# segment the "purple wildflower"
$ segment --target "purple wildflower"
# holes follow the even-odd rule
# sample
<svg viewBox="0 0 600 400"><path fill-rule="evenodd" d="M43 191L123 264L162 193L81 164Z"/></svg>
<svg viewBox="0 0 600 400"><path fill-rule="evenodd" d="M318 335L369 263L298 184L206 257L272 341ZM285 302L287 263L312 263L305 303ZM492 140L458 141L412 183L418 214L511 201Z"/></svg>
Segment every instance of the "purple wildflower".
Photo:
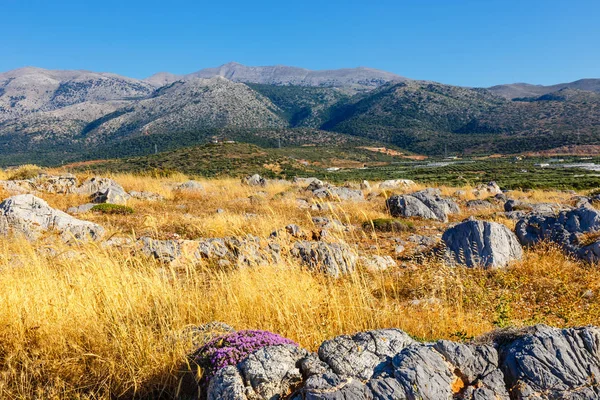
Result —
<svg viewBox="0 0 600 400"><path fill-rule="evenodd" d="M268 346L287 344L298 346L295 342L276 334L267 331L255 330L246 330L227 334L213 339L200 348L194 355L195 362L205 369L205 373L204 378L208 378L214 374L218 370L231 365L236 365L256 350Z"/></svg>

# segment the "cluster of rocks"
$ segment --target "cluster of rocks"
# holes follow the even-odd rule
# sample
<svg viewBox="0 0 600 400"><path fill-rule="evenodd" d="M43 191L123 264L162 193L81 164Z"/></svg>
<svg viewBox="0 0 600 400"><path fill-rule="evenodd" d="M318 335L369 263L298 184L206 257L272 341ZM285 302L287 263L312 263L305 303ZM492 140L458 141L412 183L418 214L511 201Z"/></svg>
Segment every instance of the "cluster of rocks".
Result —
<svg viewBox="0 0 600 400"><path fill-rule="evenodd" d="M0 181L0 186L11 193L19 193L23 194L33 192L41 192L61 194L75 193L78 183L77 179L73 174L68 174L57 176L51 176L44 174L42 174L34 178L22 180L4 180Z"/></svg>
<svg viewBox="0 0 600 400"><path fill-rule="evenodd" d="M573 399L590 400L600 398L600 328L590 326L581 328L561 329L538 325L529 328L494 332L477 341L461 343L444 340L430 343L417 342L400 329L385 329L340 336L323 342L315 354L292 344L266 346L254 351L240 362L220 368L208 381L200 381L200 391L210 400L290 399L307 400L422 399L426 400L457 399L469 400L550 399Z"/></svg>
<svg viewBox="0 0 600 400"><path fill-rule="evenodd" d="M202 260L224 266L250 266L271 265L280 261L283 253L297 259L310 270L338 278L342 275L353 272L356 268L358 257L355 251L348 245L344 243L329 243L321 241L312 241L302 240L295 242L289 251L274 240L263 240L251 235L244 237L213 238L194 240L157 240L146 237L139 238L137 247L142 253L167 263L197 261Z"/></svg>
<svg viewBox="0 0 600 400"><path fill-rule="evenodd" d="M542 241L550 241L555 243L572 255L589 262L596 262L600 260L600 238L596 238L590 241L586 240L586 234L591 235L600 231L600 212L590 207L581 207L574 209L562 211L557 214L545 213L532 213L522 218L517 222L515 230L522 244L526 246L531 246Z"/></svg>
<svg viewBox="0 0 600 400"><path fill-rule="evenodd" d="M88 212L95 204L106 203L121 205L125 205L132 198L148 201L161 201L165 199L157 193L133 191L129 193L125 191L123 187L113 180L108 178L100 177L93 177L86 180L80 184L76 177L71 174L53 176L42 174L35 178L26 180L12 180L0 181L0 186L11 193L27 194L36 192L62 194L79 194L88 196L90 202L67 210L68 213L77 214ZM201 183L190 181L177 186L179 190L203 190Z"/></svg>
<svg viewBox="0 0 600 400"><path fill-rule="evenodd" d="M364 195L362 190L345 187L338 187L328 183L325 183L315 178L306 188L306 190L310 191L314 197L325 200L358 201L364 200Z"/></svg>
<svg viewBox="0 0 600 400"><path fill-rule="evenodd" d="M144 254L155 258L162 262L169 263L204 260L215 263L221 266L246 266L267 265L278 262L280 258L280 249L277 244L272 242L264 243L257 237L249 235L245 237L212 238L196 240L158 240L147 237L140 238L138 242L138 248Z"/></svg>

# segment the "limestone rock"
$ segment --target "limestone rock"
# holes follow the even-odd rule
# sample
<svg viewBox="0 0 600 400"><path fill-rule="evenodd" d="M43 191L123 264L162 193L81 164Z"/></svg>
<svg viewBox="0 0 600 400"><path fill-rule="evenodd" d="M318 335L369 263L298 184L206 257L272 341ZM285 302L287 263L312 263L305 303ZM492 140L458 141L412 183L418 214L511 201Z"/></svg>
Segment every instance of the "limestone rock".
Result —
<svg viewBox="0 0 600 400"><path fill-rule="evenodd" d="M523 254L523 250L515 234L502 224L471 219L463 222L445 231L442 237L442 239L446 246L450 258L454 261L469 267L481 266L489 268L500 267L505 267L510 261L522 259Z"/></svg>
<svg viewBox="0 0 600 400"><path fill-rule="evenodd" d="M399 195L391 197L385 202L392 216L397 217L419 217L425 219L429 219L438 220L444 222L448 222L448 214L460 212L457 204L450 199L441 196L441 192L437 189L425 189L425 190L406 195Z"/></svg>
<svg viewBox="0 0 600 400"><path fill-rule="evenodd" d="M91 239L95 240L99 239L104 235L104 229L100 226L90 222L79 220L59 210L51 208L45 201L30 194L12 196L0 203L0 233L5 234L10 232L21 233L31 240L37 239L42 232L52 230L57 231L66 242L72 239L82 240Z"/></svg>
<svg viewBox="0 0 600 400"><path fill-rule="evenodd" d="M335 278L345 274L352 273L355 269L358 257L352 249L347 244L339 243L331 243L307 241L295 242L292 252L293 255L298 257L302 262L312 270L324 273Z"/></svg>

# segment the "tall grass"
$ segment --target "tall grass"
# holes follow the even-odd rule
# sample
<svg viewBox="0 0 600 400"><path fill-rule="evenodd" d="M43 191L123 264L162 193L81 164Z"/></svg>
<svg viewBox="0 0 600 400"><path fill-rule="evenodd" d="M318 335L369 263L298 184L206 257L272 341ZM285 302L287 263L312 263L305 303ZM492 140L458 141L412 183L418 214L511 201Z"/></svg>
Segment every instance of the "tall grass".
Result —
<svg viewBox="0 0 600 400"><path fill-rule="evenodd" d="M450 267L433 258L417 263L403 260L404 266L376 273L359 269L355 274L336 280L307 271L294 259L285 256L279 264L262 267L223 270L203 263L164 265L133 252L106 248L99 244L63 245L54 241L33 243L13 237L0 237L0 399L93 399L171 397L178 391L187 356L197 345L188 328L217 320L239 329L267 329L294 340L314 351L322 341L336 335L377 328L397 327L422 340L469 338L498 327L542 322L562 327L594 323L600 320L600 271L570 259L553 246L543 245L526 252L525 259L504 270L492 271ZM129 189L163 191L166 202L132 202L136 212L131 215L85 215L86 219L97 221L116 234L147 233L160 237L179 232L185 237L216 236L250 233L263 237L293 221L307 230L314 229L308 210L299 210L294 203L302 193L286 184L251 189L233 180L204 181L205 191L197 193L172 192L169 179L119 175L114 177ZM385 217L384 196L365 203L335 203L319 214L357 225L358 229L336 233L335 240L346 240L372 252L388 253L389 233L364 232L359 228L364 220ZM62 208L85 200L79 196L43 195L50 203ZM429 221L414 221L418 233L438 231L443 225ZM251 203L248 196L263 195L265 202ZM215 208L223 208L226 213L216 214Z"/></svg>

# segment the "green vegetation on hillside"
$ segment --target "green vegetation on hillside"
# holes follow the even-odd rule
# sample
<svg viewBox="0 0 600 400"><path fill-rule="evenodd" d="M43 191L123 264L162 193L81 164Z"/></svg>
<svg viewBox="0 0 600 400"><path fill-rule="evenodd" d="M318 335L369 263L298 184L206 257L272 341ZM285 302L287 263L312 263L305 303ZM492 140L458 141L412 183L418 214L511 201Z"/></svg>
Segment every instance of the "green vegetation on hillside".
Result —
<svg viewBox="0 0 600 400"><path fill-rule="evenodd" d="M76 167L75 170L84 170L124 172L149 172L159 176L175 171L206 177L241 176L257 173L269 178L291 178L295 176L314 176L333 182L368 180L411 179L426 184L463 185L476 185L494 180L503 188L514 189L554 188L559 189L588 189L600 187L600 176L597 172L576 168L563 168L563 164L581 161L576 157L570 157L546 167L540 167L539 163L547 163L547 158L531 157L516 161L510 157L477 159L414 161L399 157L375 152L359 147L334 147L322 146L275 148L265 148L243 143L213 144L179 149L149 156L124 158L99 162ZM585 162L600 163L600 157ZM327 170L335 166L340 170Z"/></svg>

